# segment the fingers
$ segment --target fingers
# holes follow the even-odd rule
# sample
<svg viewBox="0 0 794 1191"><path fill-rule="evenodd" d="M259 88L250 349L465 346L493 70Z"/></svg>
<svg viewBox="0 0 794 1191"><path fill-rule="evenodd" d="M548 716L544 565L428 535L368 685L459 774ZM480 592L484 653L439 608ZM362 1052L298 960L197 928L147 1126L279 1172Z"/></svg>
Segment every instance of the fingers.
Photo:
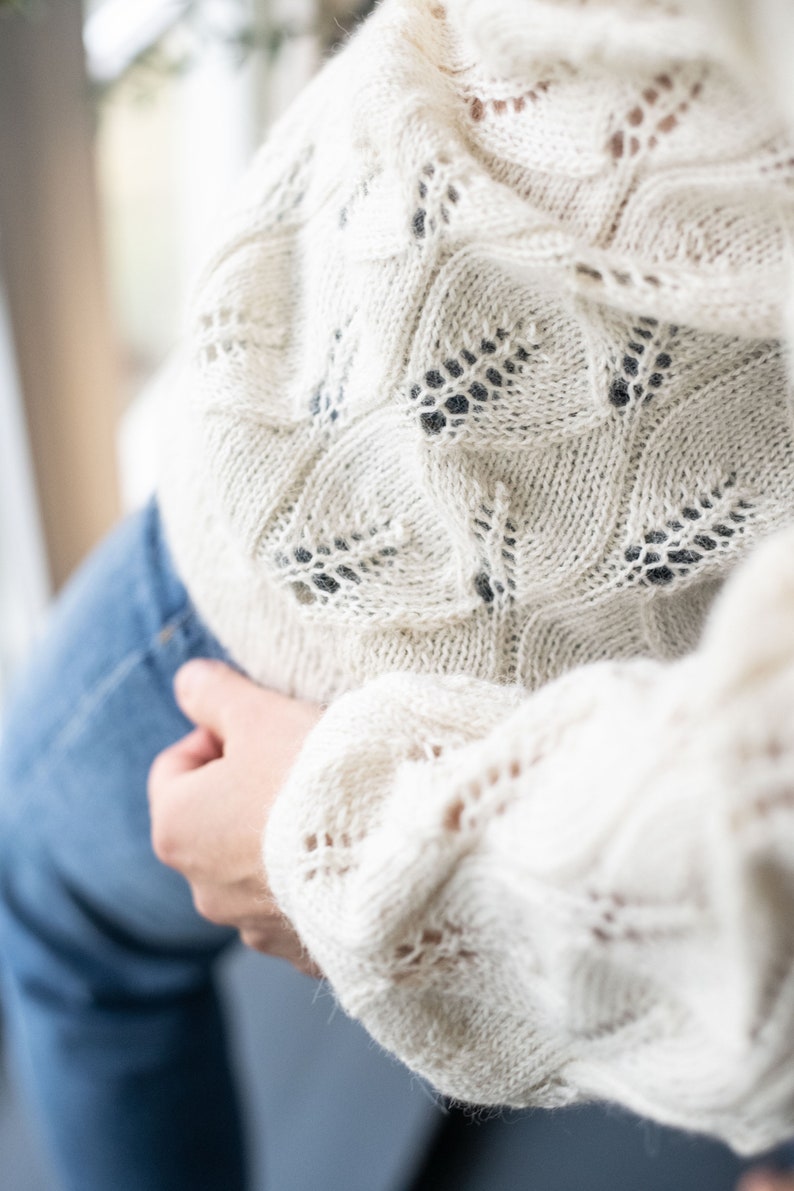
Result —
<svg viewBox="0 0 794 1191"><path fill-rule="evenodd" d="M273 901L263 875L259 880L246 879L230 885L203 879L193 882L191 888L195 907L202 916L215 924L233 926L239 930L259 928L265 930L282 932L285 928L283 917Z"/></svg>
<svg viewBox="0 0 794 1191"><path fill-rule="evenodd" d="M223 741L227 738L230 726L248 704L252 693L260 690L251 680L223 662L211 659L194 659L182 666L175 676L174 689L177 703L186 716L194 722L207 728Z"/></svg>
<svg viewBox="0 0 794 1191"><path fill-rule="evenodd" d="M236 814L234 776L229 773L225 757L189 771L185 768L174 778L167 772L172 760L161 754L150 772L149 793L152 847L159 860L180 872L191 882L233 885L261 867L261 828L258 817L244 806Z"/></svg>
<svg viewBox="0 0 794 1191"><path fill-rule="evenodd" d="M736 1191L794 1191L794 1174L778 1172L764 1169L757 1169L749 1172L742 1177L737 1186Z"/></svg>
<svg viewBox="0 0 794 1191"><path fill-rule="evenodd" d="M200 726L159 754L152 765L150 773L150 785L171 779L200 768L210 762L216 760L223 755L222 745L217 736L205 727Z"/></svg>
<svg viewBox="0 0 794 1191"><path fill-rule="evenodd" d="M322 979L323 974L319 967L313 962L303 947L298 937L293 931L282 928L264 930L259 926L240 929L240 936L244 945L255 951L285 960L302 973L317 979Z"/></svg>
<svg viewBox="0 0 794 1191"><path fill-rule="evenodd" d="M322 708L315 704L264 688L229 665L213 659L194 659L182 666L175 677L174 688L178 705L188 718L207 728L226 744L232 736L252 739L261 734L264 725L277 744L290 743L293 739L299 743L321 715Z"/></svg>
<svg viewBox="0 0 794 1191"><path fill-rule="evenodd" d="M223 806L214 795L217 783L214 770L224 762L222 743L206 727L198 727L158 755L150 768L147 788L152 846L156 856L165 864L187 875L217 850L225 826Z"/></svg>
<svg viewBox="0 0 794 1191"><path fill-rule="evenodd" d="M308 955L294 929L270 897L263 880L254 890L248 881L232 887L203 882L192 886L193 899L196 910L204 917L217 925L230 926L238 930L244 945L261 953L286 960L303 973L320 979L323 975Z"/></svg>

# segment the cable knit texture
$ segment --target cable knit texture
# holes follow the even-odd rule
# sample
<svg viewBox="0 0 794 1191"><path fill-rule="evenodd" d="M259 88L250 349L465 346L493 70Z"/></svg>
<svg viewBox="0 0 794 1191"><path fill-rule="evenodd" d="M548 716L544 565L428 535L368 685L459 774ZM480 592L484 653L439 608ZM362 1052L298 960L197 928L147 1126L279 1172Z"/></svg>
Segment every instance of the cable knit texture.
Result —
<svg viewBox="0 0 794 1191"><path fill-rule="evenodd" d="M750 3L685 5L646 0L388 0L304 93L256 158L196 289L161 492L173 552L202 614L257 680L332 705L311 736L271 816L264 853L274 891L344 1004L386 1046L452 1096L479 1103L554 1105L603 1096L670 1123L711 1131L749 1152L794 1132L794 535L794 448L785 352L794 198L794 151L783 122L791 97L768 100L777 75L748 83L770 38L744 44ZM751 557L711 607L730 570Z"/></svg>

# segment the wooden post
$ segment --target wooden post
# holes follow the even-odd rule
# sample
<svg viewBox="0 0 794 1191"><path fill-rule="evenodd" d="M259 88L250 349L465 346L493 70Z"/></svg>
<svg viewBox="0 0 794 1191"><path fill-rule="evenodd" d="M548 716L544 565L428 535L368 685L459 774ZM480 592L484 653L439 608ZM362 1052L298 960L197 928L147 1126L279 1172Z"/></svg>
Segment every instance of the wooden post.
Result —
<svg viewBox="0 0 794 1191"><path fill-rule="evenodd" d="M0 19L0 265L4 277L52 580L57 587L118 514L115 431L119 399L119 373L103 274L92 146L94 127L82 50L82 10L79 0L48 0L27 17L17 12Z"/></svg>

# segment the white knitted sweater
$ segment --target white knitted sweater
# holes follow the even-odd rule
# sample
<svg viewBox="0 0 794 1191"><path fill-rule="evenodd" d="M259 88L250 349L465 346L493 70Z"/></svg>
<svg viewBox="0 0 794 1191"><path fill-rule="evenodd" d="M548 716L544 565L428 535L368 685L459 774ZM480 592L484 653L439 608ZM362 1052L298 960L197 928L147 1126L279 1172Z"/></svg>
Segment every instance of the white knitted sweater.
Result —
<svg viewBox="0 0 794 1191"><path fill-rule="evenodd" d="M724 22L663 0L391 0L302 95L259 153L197 288L161 499L176 560L206 621L258 681L332 705L308 741L271 817L264 853L273 889L344 1005L380 1042L455 1098L483 1103L556 1105L603 1096L670 1123L711 1131L747 1152L794 1132L794 536L774 533L794 519L792 408L784 355L788 238L794 223L794 150L762 85L776 74L775 0L763 0L752 33L771 66L754 84L735 37L748 15L739 0ZM718 589L743 556L771 537L729 583L709 614Z"/></svg>

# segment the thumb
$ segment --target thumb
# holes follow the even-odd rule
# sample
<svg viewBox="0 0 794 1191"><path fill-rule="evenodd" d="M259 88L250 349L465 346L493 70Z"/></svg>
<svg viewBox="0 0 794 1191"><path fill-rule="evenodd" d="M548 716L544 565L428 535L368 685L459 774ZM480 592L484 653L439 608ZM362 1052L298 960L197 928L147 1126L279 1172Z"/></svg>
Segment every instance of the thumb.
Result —
<svg viewBox="0 0 794 1191"><path fill-rule="evenodd" d="M186 716L196 724L207 728L222 741L227 739L230 726L240 716L241 706L247 699L252 685L251 680L229 665L213 659L196 659L188 662L180 668L175 677L174 688L177 703Z"/></svg>

